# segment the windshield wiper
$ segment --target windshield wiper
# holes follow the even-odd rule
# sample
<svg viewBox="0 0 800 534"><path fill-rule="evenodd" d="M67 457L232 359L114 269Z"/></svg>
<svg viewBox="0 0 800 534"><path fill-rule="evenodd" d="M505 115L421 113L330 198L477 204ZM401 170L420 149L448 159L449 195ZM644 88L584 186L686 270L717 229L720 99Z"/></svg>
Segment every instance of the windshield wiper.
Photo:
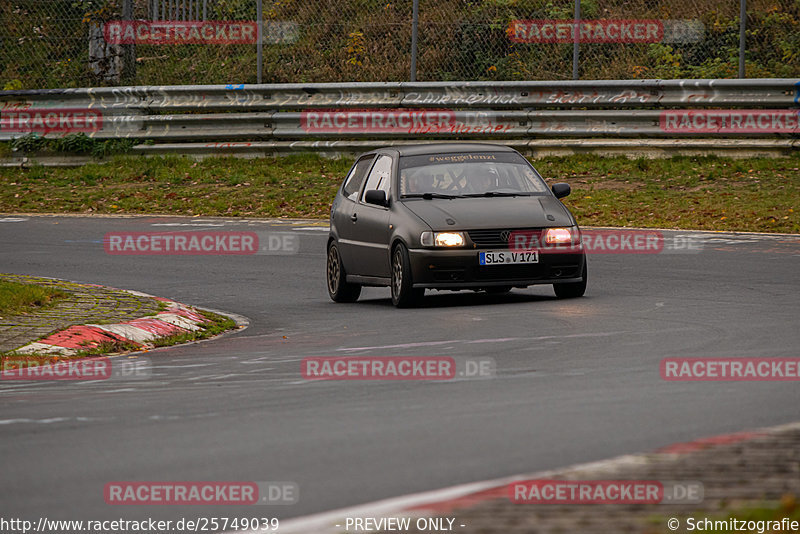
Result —
<svg viewBox="0 0 800 534"><path fill-rule="evenodd" d="M510 192L490 191L486 191L488 192L480 193L462 195L465 197L503 197L526 196L531 196L534 194L530 192Z"/></svg>
<svg viewBox="0 0 800 534"><path fill-rule="evenodd" d="M406 194L401 198L422 198L427 200L434 199L446 199L463 198L463 195L452 195L437 193L427 192L429 193L420 193Z"/></svg>

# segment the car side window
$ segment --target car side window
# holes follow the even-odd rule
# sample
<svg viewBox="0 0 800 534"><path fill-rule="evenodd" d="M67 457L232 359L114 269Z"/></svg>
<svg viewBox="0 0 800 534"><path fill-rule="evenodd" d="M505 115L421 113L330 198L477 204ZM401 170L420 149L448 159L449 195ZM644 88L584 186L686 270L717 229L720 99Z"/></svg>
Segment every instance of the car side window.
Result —
<svg viewBox="0 0 800 534"><path fill-rule="evenodd" d="M366 185L362 194L361 199L363 203L365 191L374 190L384 190L388 199L390 197L392 165L393 162L391 157L386 155L380 155L377 159L367 179Z"/></svg>
<svg viewBox="0 0 800 534"><path fill-rule="evenodd" d="M356 201L358 194L371 166L374 156L370 155L362 158L354 165L349 175L346 179L343 188L343 193L349 200Z"/></svg>

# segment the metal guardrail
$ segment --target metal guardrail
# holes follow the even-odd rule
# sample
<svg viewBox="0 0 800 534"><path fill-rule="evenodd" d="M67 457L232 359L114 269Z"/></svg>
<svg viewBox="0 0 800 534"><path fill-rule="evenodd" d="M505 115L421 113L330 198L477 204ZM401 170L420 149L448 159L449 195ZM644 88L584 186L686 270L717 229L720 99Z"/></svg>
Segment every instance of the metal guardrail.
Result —
<svg viewBox="0 0 800 534"><path fill-rule="evenodd" d="M105 118L101 129L93 133L98 139L115 138L186 140L294 139L313 138L318 139L369 138L373 139L450 138L488 138L595 137L599 136L667 138L712 136L719 137L759 137L800 135L800 124L797 113L789 110L705 111L700 121L691 111L619 110L485 111L409 112L376 110L372 112L364 111L286 112L147 115L110 115ZM7 139L14 134L0 132L0 139ZM734 121L739 128L722 127ZM745 124L749 119L752 124L749 129ZM713 120L717 127L708 127Z"/></svg>
<svg viewBox="0 0 800 534"><path fill-rule="evenodd" d="M220 141L371 140L483 139L510 142L558 138L574 140L596 138L690 139L694 138L731 139L796 139L800 134L800 79L640 80L614 81L373 83L139 87L74 89L0 92L0 140L10 140L32 132L54 137L80 131L99 139L117 138L152 139L161 142L205 142L210 153Z"/></svg>
<svg viewBox="0 0 800 534"><path fill-rule="evenodd" d="M0 91L0 105L15 101L29 102L40 109L77 107L112 112L122 109L146 112L199 110L212 111L251 111L308 108L434 108L493 109L599 107L627 108L694 107L797 107L800 96L800 79L718 79L714 80L628 80L497 82L407 82L180 86L122 87L10 91Z"/></svg>

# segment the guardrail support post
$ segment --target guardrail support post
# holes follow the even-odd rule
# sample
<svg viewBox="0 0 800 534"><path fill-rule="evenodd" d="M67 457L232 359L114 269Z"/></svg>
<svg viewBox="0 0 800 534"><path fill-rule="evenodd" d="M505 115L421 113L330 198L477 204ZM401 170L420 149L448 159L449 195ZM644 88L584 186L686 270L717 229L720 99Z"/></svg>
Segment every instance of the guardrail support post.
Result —
<svg viewBox="0 0 800 534"><path fill-rule="evenodd" d="M572 79L575 80L579 80L579 42L581 10L580 0L575 0L574 15L574 22L573 26L574 30L573 56Z"/></svg>
<svg viewBox="0 0 800 534"><path fill-rule="evenodd" d="M263 66L263 11L262 0L257 0L257 83L262 84Z"/></svg>
<svg viewBox="0 0 800 534"><path fill-rule="evenodd" d="M738 78L745 78L745 57L746 35L746 20L747 16L746 9L746 0L740 0L740 28L739 51L739 65Z"/></svg>
<svg viewBox="0 0 800 534"><path fill-rule="evenodd" d="M412 21L411 59L410 80L412 82L416 81L417 59L418 35L419 9L419 0L413 0Z"/></svg>
<svg viewBox="0 0 800 534"><path fill-rule="evenodd" d="M136 74L135 53L135 44L126 44L122 46L122 84L133 85ZM122 7L122 19L126 21L133 21L133 0L123 0Z"/></svg>

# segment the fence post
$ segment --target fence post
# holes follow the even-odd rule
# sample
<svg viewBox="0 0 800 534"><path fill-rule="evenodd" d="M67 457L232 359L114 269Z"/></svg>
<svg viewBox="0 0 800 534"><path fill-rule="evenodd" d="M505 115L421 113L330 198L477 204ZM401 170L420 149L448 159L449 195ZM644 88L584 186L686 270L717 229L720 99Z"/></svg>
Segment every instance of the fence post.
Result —
<svg viewBox="0 0 800 534"><path fill-rule="evenodd" d="M135 44L126 44L122 46L122 83L128 85L133 85L136 74L135 53ZM122 7L122 19L126 21L133 21L133 0L123 0Z"/></svg>
<svg viewBox="0 0 800 534"><path fill-rule="evenodd" d="M579 79L579 39L580 29L581 9L580 0L575 0L574 15L574 22L573 26L574 30L573 57L572 77L574 81Z"/></svg>
<svg viewBox="0 0 800 534"><path fill-rule="evenodd" d="M739 53L739 65L738 78L745 78L745 57L746 35L746 20L747 16L746 11L746 0L740 0L740 20Z"/></svg>
<svg viewBox="0 0 800 534"><path fill-rule="evenodd" d="M257 83L262 84L263 66L263 11L262 0L257 0Z"/></svg>
<svg viewBox="0 0 800 534"><path fill-rule="evenodd" d="M412 82L416 81L417 61L418 33L419 11L419 0L413 0L412 21L411 59L410 80Z"/></svg>

